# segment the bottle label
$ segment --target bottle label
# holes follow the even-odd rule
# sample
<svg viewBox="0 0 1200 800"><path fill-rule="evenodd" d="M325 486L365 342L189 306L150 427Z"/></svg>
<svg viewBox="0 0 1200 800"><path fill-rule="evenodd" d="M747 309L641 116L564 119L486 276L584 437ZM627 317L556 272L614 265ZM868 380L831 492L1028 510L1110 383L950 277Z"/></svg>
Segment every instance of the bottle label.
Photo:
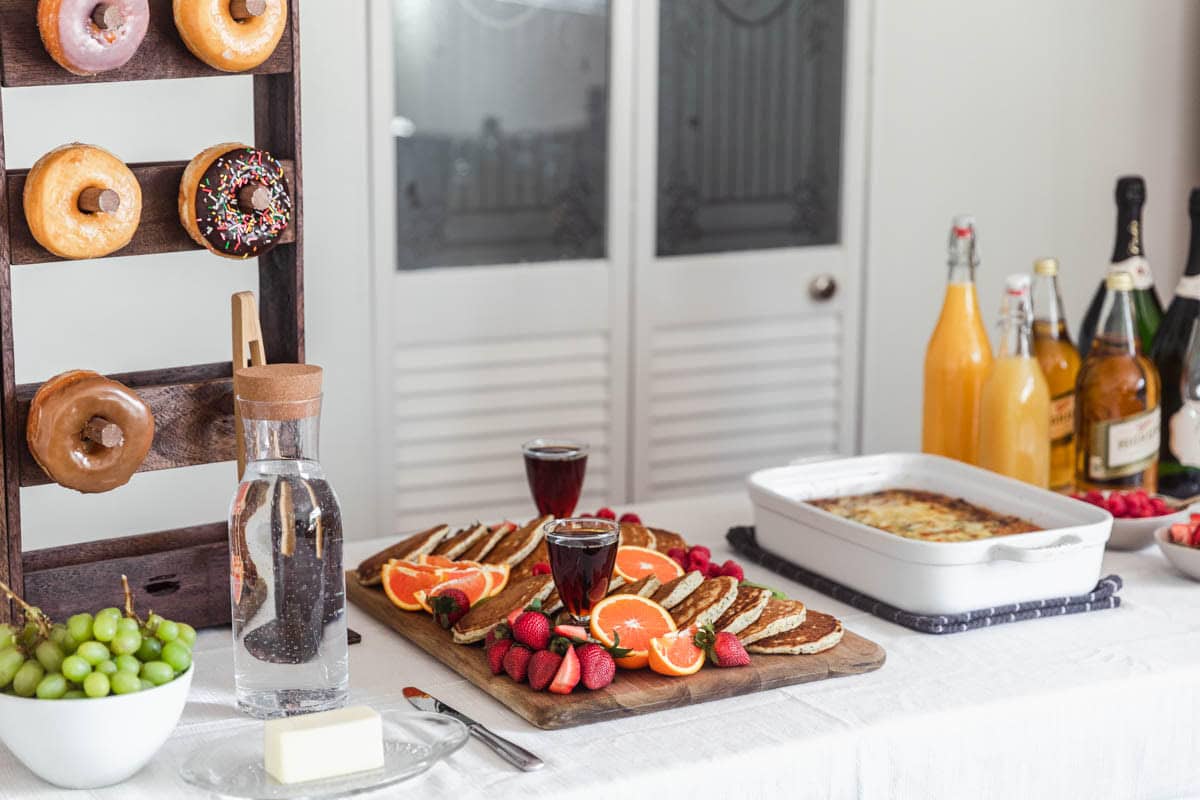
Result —
<svg viewBox="0 0 1200 800"><path fill-rule="evenodd" d="M1121 261L1110 264L1109 273L1118 272L1128 272L1132 277L1135 289L1143 290L1152 288L1154 283L1148 260L1142 256L1132 256Z"/></svg>
<svg viewBox="0 0 1200 800"><path fill-rule="evenodd" d="M1066 444L1072 441L1074 434L1075 396L1074 391L1069 391L1052 399L1050 409L1049 437L1052 445Z"/></svg>
<svg viewBox="0 0 1200 800"><path fill-rule="evenodd" d="M1169 450L1184 467L1200 468L1200 403L1186 399L1184 404L1171 418L1169 424Z"/></svg>
<svg viewBox="0 0 1200 800"><path fill-rule="evenodd" d="M1161 412L1156 408L1139 414L1117 420L1093 422L1091 432L1090 450L1088 457L1088 476L1095 480L1105 480L1137 474L1154 464L1160 447Z"/></svg>
<svg viewBox="0 0 1200 800"><path fill-rule="evenodd" d="M1200 275L1183 275L1176 288L1175 294L1178 296L1191 299L1200 300Z"/></svg>

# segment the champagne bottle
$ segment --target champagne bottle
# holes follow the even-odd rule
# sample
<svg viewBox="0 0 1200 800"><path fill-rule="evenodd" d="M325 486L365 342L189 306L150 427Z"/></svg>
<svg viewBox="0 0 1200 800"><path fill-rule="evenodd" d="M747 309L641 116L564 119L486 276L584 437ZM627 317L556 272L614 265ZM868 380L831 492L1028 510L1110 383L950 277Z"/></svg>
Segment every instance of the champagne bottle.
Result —
<svg viewBox="0 0 1200 800"><path fill-rule="evenodd" d="M1142 489L1155 492L1161 427L1159 377L1153 363L1143 355L1135 327L1133 277L1127 272L1111 272L1106 279L1104 303L1099 313L1100 325L1078 375L1075 426L1077 448L1076 463L1076 489L1082 491L1094 489Z"/></svg>
<svg viewBox="0 0 1200 800"><path fill-rule="evenodd" d="M1075 467L1074 419L1076 400L1076 385L1081 359L1069 336L1058 283L1058 262L1051 257L1035 261L1032 296L1034 316L1033 331L1033 348L1047 382L1051 401L1049 428L1050 448L1050 489L1066 493L1073 488Z"/></svg>
<svg viewBox="0 0 1200 800"><path fill-rule="evenodd" d="M1188 498L1200 493L1200 441L1193 426L1185 420L1192 411L1187 405L1189 386L1186 366L1189 362L1189 344L1195 322L1200 318L1200 187L1190 193L1188 211L1191 222L1190 246L1184 274L1179 283L1154 340L1151 355L1162 381L1162 418L1165 431L1161 442L1158 485L1160 492L1179 498Z"/></svg>
<svg viewBox="0 0 1200 800"><path fill-rule="evenodd" d="M1109 272L1127 272L1132 276L1134 284L1131 300L1135 315L1136 331L1144 351L1148 351L1163 315L1162 307L1154 286L1153 276L1145 256L1143 241L1142 208L1146 199L1145 182L1140 176L1126 176L1118 179L1115 194L1117 209L1117 226L1114 248ZM1102 280L1082 321L1079 343L1081 355L1086 358L1097 329L1106 295L1105 284Z"/></svg>

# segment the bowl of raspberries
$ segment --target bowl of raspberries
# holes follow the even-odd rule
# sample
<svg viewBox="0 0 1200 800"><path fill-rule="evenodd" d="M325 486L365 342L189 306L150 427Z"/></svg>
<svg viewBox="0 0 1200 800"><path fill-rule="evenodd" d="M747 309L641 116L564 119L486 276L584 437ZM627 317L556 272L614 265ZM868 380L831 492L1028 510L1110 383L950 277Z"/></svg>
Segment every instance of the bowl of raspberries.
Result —
<svg viewBox="0 0 1200 800"><path fill-rule="evenodd" d="M1156 529L1187 520L1187 511L1179 507L1178 501L1139 489L1128 491L1091 491L1073 494L1073 498L1104 508L1115 517L1107 547L1114 550L1139 550L1149 546L1153 542Z"/></svg>
<svg viewBox="0 0 1200 800"><path fill-rule="evenodd" d="M1200 513L1191 513L1187 520L1162 527L1155 531L1154 537L1159 547L1170 563L1181 572L1195 580L1200 581Z"/></svg>

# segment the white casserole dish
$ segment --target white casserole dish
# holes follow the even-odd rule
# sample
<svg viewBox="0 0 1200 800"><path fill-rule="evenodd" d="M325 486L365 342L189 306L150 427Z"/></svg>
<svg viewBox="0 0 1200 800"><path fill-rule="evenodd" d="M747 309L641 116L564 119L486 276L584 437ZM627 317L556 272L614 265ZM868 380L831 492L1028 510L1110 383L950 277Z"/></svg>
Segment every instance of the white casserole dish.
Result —
<svg viewBox="0 0 1200 800"><path fill-rule="evenodd" d="M748 478L758 541L762 547L797 564L903 610L926 614L951 614L1020 602L1081 594L1091 591L1100 579L1101 564L1113 519L1106 510L947 458L923 454L893 453L801 464L758 471ZM965 542L929 542L905 538L837 516L807 504L806 500L874 492L889 489L913 489L942 493L999 513L1019 516L1044 530Z"/></svg>

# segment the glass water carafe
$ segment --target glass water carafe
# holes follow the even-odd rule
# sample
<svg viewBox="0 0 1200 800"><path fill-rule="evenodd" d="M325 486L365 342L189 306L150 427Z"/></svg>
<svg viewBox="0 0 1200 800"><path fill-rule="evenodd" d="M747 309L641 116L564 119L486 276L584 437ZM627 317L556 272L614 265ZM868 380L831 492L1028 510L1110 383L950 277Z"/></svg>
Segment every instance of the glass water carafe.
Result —
<svg viewBox="0 0 1200 800"><path fill-rule="evenodd" d="M271 365L241 369L235 376L236 401L243 421L247 464L230 509L231 592L236 701L240 710L263 719L344 706L348 688L348 663L342 559L343 538L339 502L318 461L320 371L300 381L286 380L289 366L293 372L301 365ZM283 372L272 390L270 374L247 375L257 370Z"/></svg>

